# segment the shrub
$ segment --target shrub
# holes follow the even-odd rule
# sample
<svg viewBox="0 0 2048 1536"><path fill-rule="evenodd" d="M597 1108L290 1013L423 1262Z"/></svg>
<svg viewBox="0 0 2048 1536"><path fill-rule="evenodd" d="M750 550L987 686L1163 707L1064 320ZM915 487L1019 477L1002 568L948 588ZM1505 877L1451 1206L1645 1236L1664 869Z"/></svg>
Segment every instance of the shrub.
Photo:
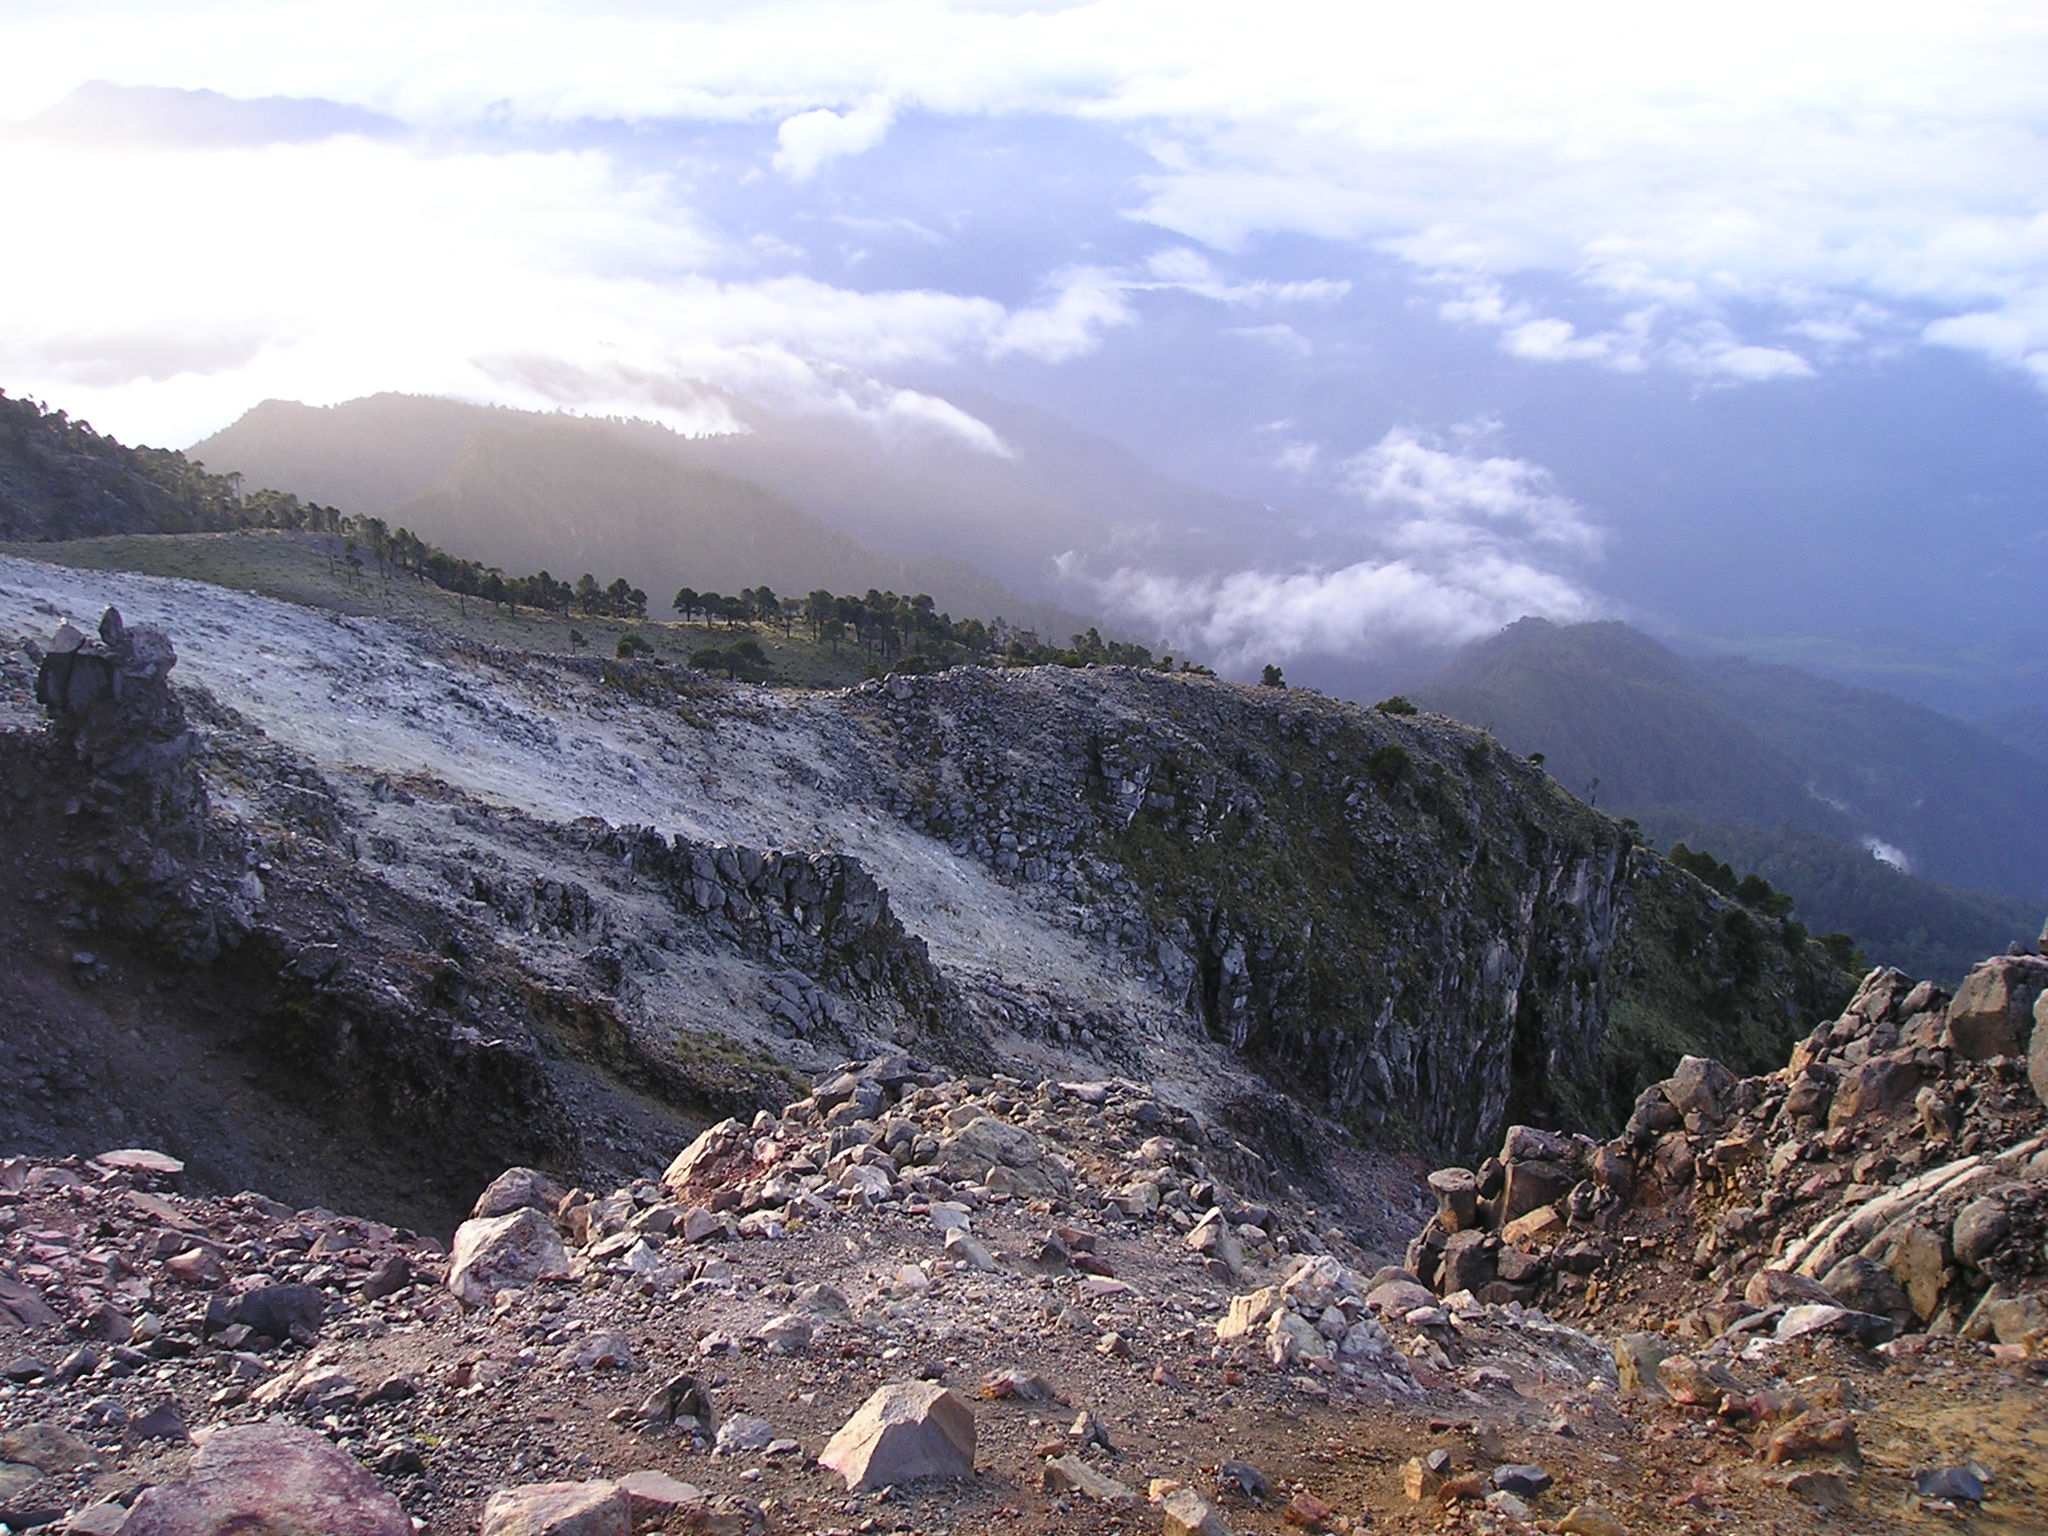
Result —
<svg viewBox="0 0 2048 1536"><path fill-rule="evenodd" d="M619 659L629 659L642 654L652 654L654 646L644 637L636 633L627 633L618 640L615 650L615 656Z"/></svg>
<svg viewBox="0 0 2048 1536"><path fill-rule="evenodd" d="M1263 667L1260 686L1272 688L1283 688L1287 686L1284 680L1282 668L1269 664Z"/></svg>
<svg viewBox="0 0 2048 1536"><path fill-rule="evenodd" d="M1413 716L1419 713L1418 707L1405 696L1397 694L1378 703L1374 708L1380 713L1391 716Z"/></svg>
<svg viewBox="0 0 2048 1536"><path fill-rule="evenodd" d="M1376 749L1367 760L1367 769L1372 778L1384 788L1390 788L1404 777L1410 765L1409 753L1397 743L1387 743Z"/></svg>

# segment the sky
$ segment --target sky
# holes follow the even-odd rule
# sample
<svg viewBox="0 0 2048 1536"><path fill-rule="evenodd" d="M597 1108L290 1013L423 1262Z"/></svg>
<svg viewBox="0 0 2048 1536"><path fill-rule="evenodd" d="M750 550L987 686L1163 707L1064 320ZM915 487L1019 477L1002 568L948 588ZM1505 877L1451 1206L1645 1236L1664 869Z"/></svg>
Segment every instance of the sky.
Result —
<svg viewBox="0 0 2048 1536"><path fill-rule="evenodd" d="M189 444L268 396L322 403L387 389L656 418L695 432L731 426L710 384L777 410L849 415L1003 454L1001 434L942 396L971 386L1113 437L1172 475L1273 509L1249 563L1199 574L1076 557L1060 576L1104 611L1242 664L1472 639L1523 614L1625 618L1678 640L1811 658L1928 657L1978 672L1955 706L1987 709L2036 634L2048 517L2048 8L2024 5L1306 5L926 3L634 4L100 3L0 13L0 188L15 218L0 252L0 387L47 399L130 441Z"/></svg>

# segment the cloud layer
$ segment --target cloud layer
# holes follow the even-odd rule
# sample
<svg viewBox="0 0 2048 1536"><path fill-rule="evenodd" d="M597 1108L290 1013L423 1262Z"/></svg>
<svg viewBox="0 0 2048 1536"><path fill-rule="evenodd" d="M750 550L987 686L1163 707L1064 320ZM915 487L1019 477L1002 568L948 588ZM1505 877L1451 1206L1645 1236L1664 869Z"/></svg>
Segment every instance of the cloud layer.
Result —
<svg viewBox="0 0 2048 1536"><path fill-rule="evenodd" d="M1109 609L1180 647L1216 657L1221 668L1237 675L1305 655L1366 659L1469 643L1527 614L1574 622L1599 616L1605 607L1572 572L1599 555L1601 532L1540 465L1473 449L1489 430L1483 423L1442 444L1400 427L1341 466L1347 488L1371 518L1370 532L1385 553L1333 569L1248 571L1194 580L1126 566L1088 583ZM1068 573L1087 581L1081 561L1071 560Z"/></svg>

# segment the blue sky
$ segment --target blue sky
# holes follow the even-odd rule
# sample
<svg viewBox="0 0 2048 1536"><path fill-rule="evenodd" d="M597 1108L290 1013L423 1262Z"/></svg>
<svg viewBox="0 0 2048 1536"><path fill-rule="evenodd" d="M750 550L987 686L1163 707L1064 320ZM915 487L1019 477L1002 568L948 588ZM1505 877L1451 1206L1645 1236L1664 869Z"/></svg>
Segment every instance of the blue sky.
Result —
<svg viewBox="0 0 2048 1536"><path fill-rule="evenodd" d="M14 11L0 28L0 188L28 216L0 252L0 385L58 402L129 439L189 443L268 395L327 402L387 388L723 425L700 380L783 411L851 415L1000 454L1007 445L938 392L966 385L1035 405L1121 441L1172 474L1274 507L1244 568L1200 574L1086 564L1075 577L1096 604L1222 653L1348 656L1391 641L1454 642L1525 612L1622 616L1677 636L1903 634L1911 645L2006 643L2035 627L2048 532L2048 12L2022 6L1734 5L1703 13L1625 6L979 5L158 4Z"/></svg>

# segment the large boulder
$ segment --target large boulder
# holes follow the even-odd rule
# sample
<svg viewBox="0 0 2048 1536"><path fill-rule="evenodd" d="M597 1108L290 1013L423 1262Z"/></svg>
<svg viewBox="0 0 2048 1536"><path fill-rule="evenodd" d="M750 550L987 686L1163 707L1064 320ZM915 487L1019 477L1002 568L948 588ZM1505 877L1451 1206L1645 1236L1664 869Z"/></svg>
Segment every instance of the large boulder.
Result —
<svg viewBox="0 0 2048 1536"><path fill-rule="evenodd" d="M267 1425L225 1427L213 1433L195 1455L186 1481L149 1488L138 1498L121 1529L123 1536L395 1536L412 1536L412 1522L401 1505L355 1459L317 1434L291 1426Z"/></svg>
<svg viewBox="0 0 2048 1536"><path fill-rule="evenodd" d="M504 1215L467 1221L455 1231L447 1288L468 1307L486 1305L497 1290L525 1288L545 1279L568 1279L568 1257L550 1218L529 1206Z"/></svg>
<svg viewBox="0 0 2048 1536"><path fill-rule="evenodd" d="M1439 1220L1445 1232L1454 1232L1473 1226L1476 1217L1478 1197L1477 1179L1470 1169L1459 1167L1439 1169L1428 1176L1428 1186L1439 1202Z"/></svg>
<svg viewBox="0 0 2048 1536"><path fill-rule="evenodd" d="M1819 1282L1836 1303L1853 1311L1891 1318L1896 1329L1904 1329L1917 1314L1904 1288L1888 1268L1869 1257L1854 1255L1837 1262Z"/></svg>
<svg viewBox="0 0 2048 1536"><path fill-rule="evenodd" d="M1438 1279L1440 1294L1449 1295L1461 1291L1477 1292L1497 1278L1498 1239L1481 1231L1467 1230L1452 1235L1447 1242Z"/></svg>
<svg viewBox="0 0 2048 1536"><path fill-rule="evenodd" d="M1567 1196L1577 1181L1575 1174L1565 1165L1547 1160L1524 1160L1507 1165L1500 1215L1502 1223L1510 1222L1541 1207L1551 1205Z"/></svg>
<svg viewBox="0 0 2048 1536"><path fill-rule="evenodd" d="M2035 1004L2048 988L2048 958L2009 955L1990 958L1973 969L1958 989L1948 1008L1948 1024L1957 1052L1973 1060L2024 1054L2033 1025Z"/></svg>
<svg viewBox="0 0 2048 1536"><path fill-rule="evenodd" d="M1957 1213L1951 1229L1951 1248L1957 1262L1977 1270L2003 1246L2011 1230L2010 1210L2002 1199L1988 1196L1970 1202Z"/></svg>
<svg viewBox="0 0 2048 1536"><path fill-rule="evenodd" d="M991 1170L999 1166L1009 1171L1015 1192L1028 1199L1071 1195L1072 1187L1066 1172L1049 1160L1037 1137L1019 1127L987 1115L974 1119L942 1142L933 1165L935 1170L955 1179L985 1181Z"/></svg>
<svg viewBox="0 0 2048 1536"><path fill-rule="evenodd" d="M1684 1116L1697 1116L1701 1123L1718 1124L1725 1120L1732 1109L1737 1080L1729 1069L1715 1060L1689 1055L1683 1057L1674 1075L1662 1084L1665 1099Z"/></svg>
<svg viewBox="0 0 2048 1536"><path fill-rule="evenodd" d="M1910 1098L1920 1082L1920 1070L1912 1051L1898 1051L1871 1058L1855 1066L1843 1075L1833 1094L1828 1113L1829 1127L1838 1128L1886 1111Z"/></svg>
<svg viewBox="0 0 2048 1536"><path fill-rule="evenodd" d="M966 1478L973 1474L976 1439L975 1419L971 1408L950 1390L932 1383L896 1383L878 1389L832 1438L819 1456L819 1464L841 1474L849 1490L867 1490L930 1478Z"/></svg>
<svg viewBox="0 0 2048 1536"><path fill-rule="evenodd" d="M495 1491L485 1505L480 1536L632 1536L631 1508L626 1490L611 1481L543 1483Z"/></svg>
<svg viewBox="0 0 2048 1536"><path fill-rule="evenodd" d="M739 1120L729 1118L708 1128L674 1159L664 1173L662 1183L671 1193L686 1194L696 1187L715 1185L727 1179L739 1166L751 1164L753 1140L746 1127Z"/></svg>
<svg viewBox="0 0 2048 1536"><path fill-rule="evenodd" d="M526 1167L513 1167L500 1174L479 1196L471 1212L473 1218L483 1219L501 1216L529 1206L551 1216L568 1192L559 1183L540 1171Z"/></svg>

